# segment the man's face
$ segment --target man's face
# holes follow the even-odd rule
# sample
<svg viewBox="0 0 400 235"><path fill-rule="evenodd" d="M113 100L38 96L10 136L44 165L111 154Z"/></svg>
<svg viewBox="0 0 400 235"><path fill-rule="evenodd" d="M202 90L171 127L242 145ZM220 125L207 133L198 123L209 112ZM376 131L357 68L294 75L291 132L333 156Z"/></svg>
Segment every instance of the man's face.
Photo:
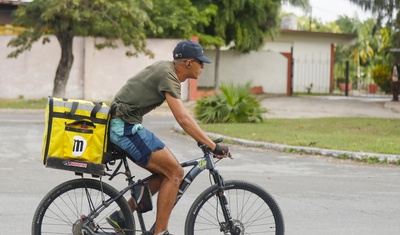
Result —
<svg viewBox="0 0 400 235"><path fill-rule="evenodd" d="M205 66L204 62L201 61L196 59L188 59L187 62L187 66L189 70L190 76L191 74L190 78L198 79L198 78L200 75Z"/></svg>

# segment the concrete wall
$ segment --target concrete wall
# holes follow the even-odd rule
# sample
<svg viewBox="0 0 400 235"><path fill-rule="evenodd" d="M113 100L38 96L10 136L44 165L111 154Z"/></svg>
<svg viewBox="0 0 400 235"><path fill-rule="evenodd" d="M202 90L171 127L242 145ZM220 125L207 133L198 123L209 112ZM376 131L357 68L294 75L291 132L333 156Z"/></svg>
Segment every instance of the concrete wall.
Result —
<svg viewBox="0 0 400 235"><path fill-rule="evenodd" d="M243 84L248 81L252 81L254 86L262 86L265 93L282 94L287 94L287 60L280 52L290 53L293 46L294 65L293 88L295 92L306 92L306 87L313 83L313 92L320 91L329 91L330 65L330 42L316 39L311 42L309 37L295 37L269 42L259 51L246 54L228 50L221 51L219 74L221 83L230 81ZM124 55L126 50L121 42L119 49L104 49L100 51L94 48L94 43L100 39L75 37L74 42L74 55L75 59L67 86L66 97L71 98L82 98L90 100L111 100L120 87L131 77L142 69L158 60L171 60L173 47L181 40L147 39L148 48L155 54L154 60L142 55L137 58L129 58ZM7 54L11 52L12 48L7 48L7 44L13 36L0 35L0 98L16 98L23 96L28 99L36 99L46 97L52 94L53 82L60 55L60 48L55 37L51 37L51 42L43 46L40 42L33 45L31 50L22 54L16 59L7 59ZM198 87L214 87L214 69L215 63L206 66L198 82ZM188 83L184 82L182 94L184 99L188 99ZM214 61L215 57L215 50L205 50L205 54Z"/></svg>
<svg viewBox="0 0 400 235"><path fill-rule="evenodd" d="M125 56L125 49L121 42L118 49L104 49L100 51L94 48L95 41L100 39L75 37L73 46L74 60L67 86L66 93L66 97L71 98L82 98L90 100L111 100L120 87L131 77L142 69L158 60L172 60L172 51L175 46L180 40L148 39L147 43L149 48L156 56L152 59L141 54L138 58L134 57L129 58ZM6 46L13 36L3 34L0 38L0 98L14 99L22 96L27 99L38 99L50 96L52 92L54 79L61 53L58 42L55 37L51 37L51 42L47 44L43 45L39 42L34 44L31 50L22 54L16 59L6 57L13 49ZM182 95L183 99L187 99L188 95L187 86L187 82L183 83Z"/></svg>
<svg viewBox="0 0 400 235"><path fill-rule="evenodd" d="M85 97L92 100L107 99L107 100L112 99L114 95L126 81L128 79L144 68L159 60L172 60L172 51L176 45L180 40L148 39L147 42L148 48L154 53L155 57L152 59L141 54L138 58L129 58L125 56L125 50L121 49L111 49L97 50L92 46L96 40L102 40L100 39L88 38L86 41L86 46L84 75L85 79L84 88ZM187 89L183 89L183 99L187 99Z"/></svg>
<svg viewBox="0 0 400 235"><path fill-rule="evenodd" d="M285 52L290 53L293 47L293 56L294 60L293 73L293 92L307 92L307 87L313 84L312 92L325 93L329 93L330 83L330 74L331 52L330 42L316 39L311 42L309 38L298 37L292 41L288 40L287 42L269 42L264 45L263 50L269 50L277 52Z"/></svg>
<svg viewBox="0 0 400 235"><path fill-rule="evenodd" d="M220 72L220 82L231 82L243 84L251 80L253 86L262 86L265 93L278 94L286 94L287 88L287 59L280 53L268 51L263 51L251 52L247 54L242 54L238 52L229 50L230 51L221 51L219 68ZM208 87L212 87L214 84L214 64L206 65L206 69L204 70L201 78L198 83L199 86ZM205 51L206 56L215 61L215 51Z"/></svg>
<svg viewBox="0 0 400 235"><path fill-rule="evenodd" d="M44 45L40 42L34 44L31 50L20 55L17 59L6 57L13 50L6 46L13 36L3 34L0 38L0 98L17 98L23 96L28 99L34 99L46 97L52 94L53 85L55 74L61 54L59 45L56 39L52 38L50 43ZM82 59L84 38L75 38L73 51L74 49L75 60L71 72L67 88L67 95L72 98L79 98L83 97L83 93L82 89L83 83L82 71L83 65L83 57Z"/></svg>
<svg viewBox="0 0 400 235"><path fill-rule="evenodd" d="M74 56L74 62L67 85L66 98L82 98L90 100L111 100L120 87L132 76L142 69L158 60L171 60L171 51L180 40L148 39L148 47L156 56L152 59L142 55L137 58L129 58L124 55L126 50L121 44L119 49L104 49L100 51L94 48L95 42L102 39L75 37L73 50ZM8 53L12 52L12 48L7 48L7 44L13 36L0 36L0 98L17 98L21 95L27 99L37 99L50 96L52 92L54 78L60 56L60 49L56 38L52 37L50 43L43 45L39 42L33 45L31 50L22 54L16 59L7 58ZM244 83L251 80L254 86L262 85L265 93L286 94L287 78L287 60L279 53L266 51L252 52L248 54L243 54L233 51L222 51L220 63L220 82L231 81L235 83ZM209 87L214 85L214 63L204 69L198 83L200 87ZM182 91L183 99L188 99L188 85L185 81ZM215 59L215 52L211 50L205 50L205 54L213 60Z"/></svg>
<svg viewBox="0 0 400 235"><path fill-rule="evenodd" d="M288 81L287 60L281 53L290 53L293 47L294 68L293 73L293 92L305 92L310 84L313 84L312 92L329 92L330 81L331 49L332 44L352 44L356 37L351 35L298 31L282 31L275 41L268 41L260 51L243 54L238 52L226 50L221 50L219 73L221 82L231 81L235 83L244 83L251 80L254 86L263 86L264 92L278 94L286 94ZM124 55L126 50L120 42L120 49L104 49L100 51L94 49L94 44L98 39L77 37L74 41L74 53L75 59L67 86L66 96L70 98L82 98L92 100L111 100L114 95L124 83L128 79L142 69L158 60L171 60L173 47L181 40L177 39L147 39L148 48L155 54L154 60L142 55L137 58L129 58ZM46 97L52 94L53 82L60 55L60 48L56 39L52 36L49 44L43 45L39 42L33 45L31 50L22 54L16 59L9 59L5 56L13 50L6 45L15 36L0 35L0 98L16 98L21 95L28 99L34 99ZM214 69L215 63L206 66L198 82L198 87L214 87ZM188 99L188 82L183 83L182 95L183 99ZM204 50L206 55L215 61L215 50Z"/></svg>

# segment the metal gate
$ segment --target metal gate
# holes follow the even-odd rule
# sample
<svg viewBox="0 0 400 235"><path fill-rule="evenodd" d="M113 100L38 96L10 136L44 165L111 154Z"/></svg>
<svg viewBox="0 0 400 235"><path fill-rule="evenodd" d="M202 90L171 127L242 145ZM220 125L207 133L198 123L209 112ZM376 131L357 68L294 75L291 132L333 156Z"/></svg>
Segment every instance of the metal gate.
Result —
<svg viewBox="0 0 400 235"><path fill-rule="evenodd" d="M331 62L330 58L312 57L306 57L302 58L293 58L292 67L292 81L291 83L293 94L308 94L331 95L338 95L360 97L368 97L391 98L391 90L377 85L372 77L371 72L364 67L357 68L354 62L347 61L334 63L334 69L333 76L331 76Z"/></svg>
<svg viewBox="0 0 400 235"><path fill-rule="evenodd" d="M349 61L335 63L335 85L334 94L350 96L357 97L368 97L387 98L391 98L391 85L386 84L385 86L379 86L374 80L372 76L372 72L369 68L361 66ZM390 83L390 76L387 76L387 83ZM389 73L391 71L386 71Z"/></svg>
<svg viewBox="0 0 400 235"><path fill-rule="evenodd" d="M330 94L330 60L322 58L308 57L307 56L303 58L294 58L293 64L293 68L292 89L294 93L321 94Z"/></svg>

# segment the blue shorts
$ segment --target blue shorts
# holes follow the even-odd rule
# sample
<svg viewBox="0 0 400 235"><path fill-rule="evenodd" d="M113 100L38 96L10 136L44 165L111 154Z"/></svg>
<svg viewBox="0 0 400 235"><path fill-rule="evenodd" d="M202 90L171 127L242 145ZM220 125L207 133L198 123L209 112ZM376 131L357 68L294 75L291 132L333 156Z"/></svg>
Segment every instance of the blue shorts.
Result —
<svg viewBox="0 0 400 235"><path fill-rule="evenodd" d="M144 166L146 166L152 153L165 147L165 144L161 141L151 132L146 129L140 124L131 124L125 123L121 118L115 118L110 120L110 141L115 144L129 154L128 158L129 157L132 161L137 162Z"/></svg>

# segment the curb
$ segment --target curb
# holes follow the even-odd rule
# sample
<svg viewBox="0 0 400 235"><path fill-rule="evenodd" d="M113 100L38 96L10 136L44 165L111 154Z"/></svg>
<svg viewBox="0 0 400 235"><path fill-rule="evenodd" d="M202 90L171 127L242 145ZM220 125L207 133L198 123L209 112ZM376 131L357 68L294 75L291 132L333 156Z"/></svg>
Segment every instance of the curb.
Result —
<svg viewBox="0 0 400 235"><path fill-rule="evenodd" d="M302 153L314 155L318 155L330 157L334 157L340 159L351 159L359 161L368 161L368 159L377 160L382 163L400 164L400 155L383 154L373 153L355 152L339 150L324 149L299 146L292 146L280 144L277 144L266 142L251 141L243 139L232 137L222 135L214 133L206 132L209 137L214 139L221 138L228 140L236 144L241 145L247 147L252 147L275 150L282 152ZM184 133L183 129L176 123L174 126L174 131L181 133Z"/></svg>

